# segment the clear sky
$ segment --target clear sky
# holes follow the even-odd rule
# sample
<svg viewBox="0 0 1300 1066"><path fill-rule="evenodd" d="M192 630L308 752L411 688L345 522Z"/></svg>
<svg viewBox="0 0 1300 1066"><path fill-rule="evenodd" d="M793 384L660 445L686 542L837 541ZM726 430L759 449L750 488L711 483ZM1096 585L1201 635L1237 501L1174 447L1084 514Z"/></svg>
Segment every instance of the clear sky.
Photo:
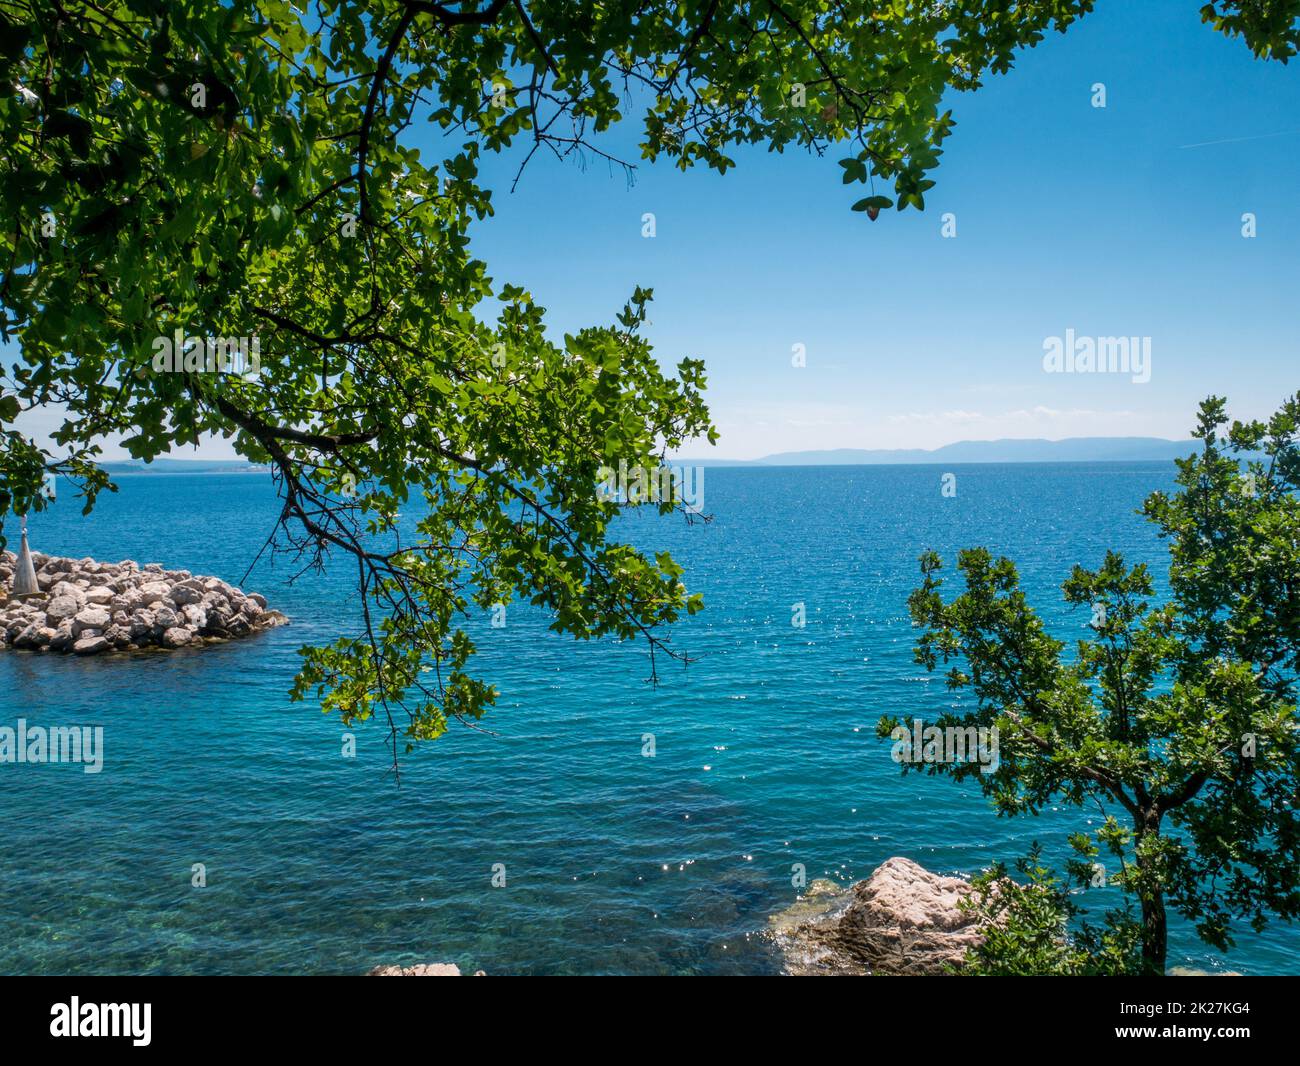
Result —
<svg viewBox="0 0 1300 1066"><path fill-rule="evenodd" d="M956 120L924 211L884 212L875 223L849 210L863 186L842 186L837 158L746 151L726 176L642 165L632 186L601 162L581 170L537 155L513 196L506 182L474 244L497 279L526 284L564 330L609 320L637 283L655 289L650 335L663 362L699 355L709 367L709 400L723 437L716 448L685 448L684 454L746 459L780 451L841 447L935 447L961 439L1136 435L1185 438L1200 398L1225 393L1236 417L1263 417L1300 386L1295 310L1300 300L1300 64L1265 63L1203 24L1192 0L1099 0L1098 10L1019 57L1012 72L949 100ZM1151 337L1151 379L1143 385L1124 375L1047 374L1042 367L1044 339L1071 329L1080 335ZM944 212L956 214L957 237L940 236ZM1257 215L1257 237L1240 236L1246 211ZM640 236L644 212L656 214L656 237ZM1105 83L1106 108L1092 107L1092 85ZM806 345L806 367L791 366L793 344Z"/></svg>
<svg viewBox="0 0 1300 1066"><path fill-rule="evenodd" d="M1096 12L1020 56L1012 72L950 99L956 121L923 213L887 211L874 223L848 209L863 187L841 185L837 150L822 158L747 149L727 176L642 164L632 179L596 160L584 169L538 153L512 194L518 154L488 161L497 215L478 226L473 245L498 283L524 284L548 310L553 334L611 320L636 285L655 288L649 332L661 361L700 356L709 366L709 403L723 436L717 448L694 445L684 455L747 459L781 451L844 447L934 447L962 439L1138 435L1185 438L1199 399L1212 392L1227 395L1235 417L1263 417L1300 385L1295 309L1300 301L1300 66L1256 61L1241 40L1228 40L1201 23L1193 0L1099 0ZM1044 340L1070 330L1081 336L1150 337L1150 382L1140 384L1121 374L1047 374L1042 367ZM636 126L630 122L601 145L635 159ZM1257 237L1242 238L1242 214L1257 218ZM943 214L956 215L957 237L941 236ZM225 458L229 445L217 441L196 454ZM640 236L645 212L656 215L656 237ZM1091 106L1097 82L1105 84L1106 108ZM790 365L795 344L806 348L806 366ZM436 149L436 138L423 132L415 142Z"/></svg>

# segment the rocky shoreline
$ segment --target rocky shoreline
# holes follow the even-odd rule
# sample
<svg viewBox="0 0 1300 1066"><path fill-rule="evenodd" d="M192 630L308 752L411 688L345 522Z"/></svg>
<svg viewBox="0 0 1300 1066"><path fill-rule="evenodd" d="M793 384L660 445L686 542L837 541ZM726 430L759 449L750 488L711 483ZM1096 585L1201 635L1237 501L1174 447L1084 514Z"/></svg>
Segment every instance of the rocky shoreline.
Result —
<svg viewBox="0 0 1300 1066"><path fill-rule="evenodd" d="M916 976L961 974L967 951L980 945L982 934L975 914L959 905L976 890L963 878L935 874L904 857L886 859L867 879L846 886L827 880L815 880L793 905L769 918L769 935L783 956L783 973L794 976L873 975L882 976ZM1172 966L1165 972L1169 976L1242 976L1238 971Z"/></svg>
<svg viewBox="0 0 1300 1066"><path fill-rule="evenodd" d="M194 575L187 570L165 570L159 562L140 565L131 561L113 563L31 554L39 594L20 598L11 596L17 558L11 551L0 554L0 648L85 655L150 648L175 649L240 638L288 623L286 615L268 608L266 599L258 593L246 593L217 578Z"/></svg>
<svg viewBox="0 0 1300 1066"><path fill-rule="evenodd" d="M940 975L960 970L967 950L981 942L975 916L958 905L974 890L966 880L934 874L906 858L894 857L885 862L868 878L846 888L830 881L816 880L793 906L771 917L770 932L784 958L786 974L799 976L838 975Z"/></svg>

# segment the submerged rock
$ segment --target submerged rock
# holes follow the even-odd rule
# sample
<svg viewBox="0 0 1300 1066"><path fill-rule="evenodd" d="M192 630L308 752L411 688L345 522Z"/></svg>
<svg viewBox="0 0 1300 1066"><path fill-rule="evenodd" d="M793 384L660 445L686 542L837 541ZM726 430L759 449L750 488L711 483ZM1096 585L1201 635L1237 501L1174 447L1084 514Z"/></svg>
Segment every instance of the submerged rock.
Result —
<svg viewBox="0 0 1300 1066"><path fill-rule="evenodd" d="M798 975L941 975L961 966L966 951L980 942L975 916L960 909L959 902L973 891L966 880L934 874L908 859L895 856L881 865L870 877L844 890L828 881L815 881L795 905L770 919L773 938L785 956L787 973Z"/></svg>
<svg viewBox="0 0 1300 1066"><path fill-rule="evenodd" d="M394 965L384 966L377 966L368 972L366 976L463 976L457 964L434 963L436 964L418 964L408 967L402 967ZM477 971L474 976L485 976L484 971Z"/></svg>
<svg viewBox="0 0 1300 1066"><path fill-rule="evenodd" d="M267 609L265 598L256 593L246 593L214 577L196 577L186 570L168 571L155 562L142 567L133 562L108 563L31 554L39 594L12 599L17 557L11 552L0 553L0 647L90 655L112 650L130 650L148 647L181 648L240 637L288 623L282 612Z"/></svg>

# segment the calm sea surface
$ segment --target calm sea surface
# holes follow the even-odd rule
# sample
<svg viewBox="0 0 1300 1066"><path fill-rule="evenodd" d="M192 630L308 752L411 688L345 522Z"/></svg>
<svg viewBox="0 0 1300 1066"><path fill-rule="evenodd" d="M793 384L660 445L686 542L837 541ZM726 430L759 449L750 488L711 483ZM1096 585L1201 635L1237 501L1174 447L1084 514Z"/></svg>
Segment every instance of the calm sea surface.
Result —
<svg viewBox="0 0 1300 1066"><path fill-rule="evenodd" d="M671 549L709 609L675 630L674 643L700 661L666 668L653 689L644 646L577 642L548 633L545 616L512 604L503 629L474 620L480 670L502 693L482 732L460 729L403 760L401 786L394 785L379 723L356 728L357 757L344 758L341 723L286 697L302 643L327 641L355 626L357 604L346 563L293 582L289 562L260 563L245 587L263 592L294 624L250 640L171 654L92 660L0 652L0 724L103 725L106 766L97 776L70 765L0 766L0 972L359 973L378 963L449 961L491 973L769 973L780 965L763 933L768 915L792 902L791 864L845 883L866 876L885 858L903 854L938 872L970 872L1040 840L1055 854L1092 812L1048 812L1038 819L998 820L972 786L900 773L873 728L881 713L935 715L951 698L912 661L906 602L921 550L983 545L1017 559L1025 586L1059 637L1083 635L1087 619L1064 608L1058 586L1074 563L1096 566L1109 546L1165 575L1164 548L1134 510L1148 491L1172 484L1170 464L957 466L957 497L941 496L939 466L707 470L704 525L644 514L625 519L625 536L643 547ZM33 548L53 554L148 561L238 581L268 534L278 509L268 475L127 475L88 519L70 497L31 521ZM1300 970L1300 928L1242 931L1236 951L1223 958L1178 924L1171 936L1170 964L1271 974ZM207 887L191 888L192 864L206 864ZM805 604L807 627L791 626L793 604ZM642 757L643 734L654 733L657 756ZM504 864L506 886L492 887L494 865Z"/></svg>

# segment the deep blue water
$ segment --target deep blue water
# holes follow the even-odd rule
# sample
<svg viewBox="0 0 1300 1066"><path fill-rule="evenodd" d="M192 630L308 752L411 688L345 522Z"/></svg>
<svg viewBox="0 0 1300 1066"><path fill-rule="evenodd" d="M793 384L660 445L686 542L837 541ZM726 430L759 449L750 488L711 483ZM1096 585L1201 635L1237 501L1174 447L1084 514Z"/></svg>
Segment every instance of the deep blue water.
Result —
<svg viewBox="0 0 1300 1066"><path fill-rule="evenodd" d="M939 466L707 470L707 526L640 513L625 520L628 539L673 552L709 609L676 629L674 643L699 661L666 669L653 689L643 645L575 642L546 632L547 618L512 604L503 629L476 622L480 669L502 692L483 733L461 729L403 759L401 787L394 784L379 722L357 728L357 758L342 757L342 724L286 697L302 643L328 640L353 626L357 607L347 564L289 583L291 565L260 563L245 587L262 591L294 624L247 641L169 654L90 660L0 652L0 724L103 725L106 767L96 776L70 765L0 766L0 972L355 973L385 962L449 961L491 973L772 973L779 964L762 933L768 914L792 902L791 864L804 863L810 876L855 881L891 855L906 855L939 872L971 872L996 858L1013 859L1035 838L1058 850L1088 811L1014 820L996 819L973 787L899 772L873 728L881 713L934 715L951 698L913 662L905 598L917 582L916 555L981 544L1018 560L1026 589L1060 636L1082 635L1087 619L1064 608L1058 586L1075 562L1096 566L1109 546L1164 573L1164 548L1134 510L1148 491L1172 483L1171 464L957 466L958 496L941 496ZM265 539L278 508L266 475L127 475L88 519L70 498L30 522L33 548L56 554L154 562L238 581ZM1242 930L1238 949L1223 958L1178 925L1171 935L1170 963L1265 973L1296 972L1300 929ZM191 864L206 864L207 887L191 888ZM806 603L807 628L791 627L793 603ZM655 734L657 757L642 757L642 734ZM506 866L506 887L490 885L495 863Z"/></svg>

